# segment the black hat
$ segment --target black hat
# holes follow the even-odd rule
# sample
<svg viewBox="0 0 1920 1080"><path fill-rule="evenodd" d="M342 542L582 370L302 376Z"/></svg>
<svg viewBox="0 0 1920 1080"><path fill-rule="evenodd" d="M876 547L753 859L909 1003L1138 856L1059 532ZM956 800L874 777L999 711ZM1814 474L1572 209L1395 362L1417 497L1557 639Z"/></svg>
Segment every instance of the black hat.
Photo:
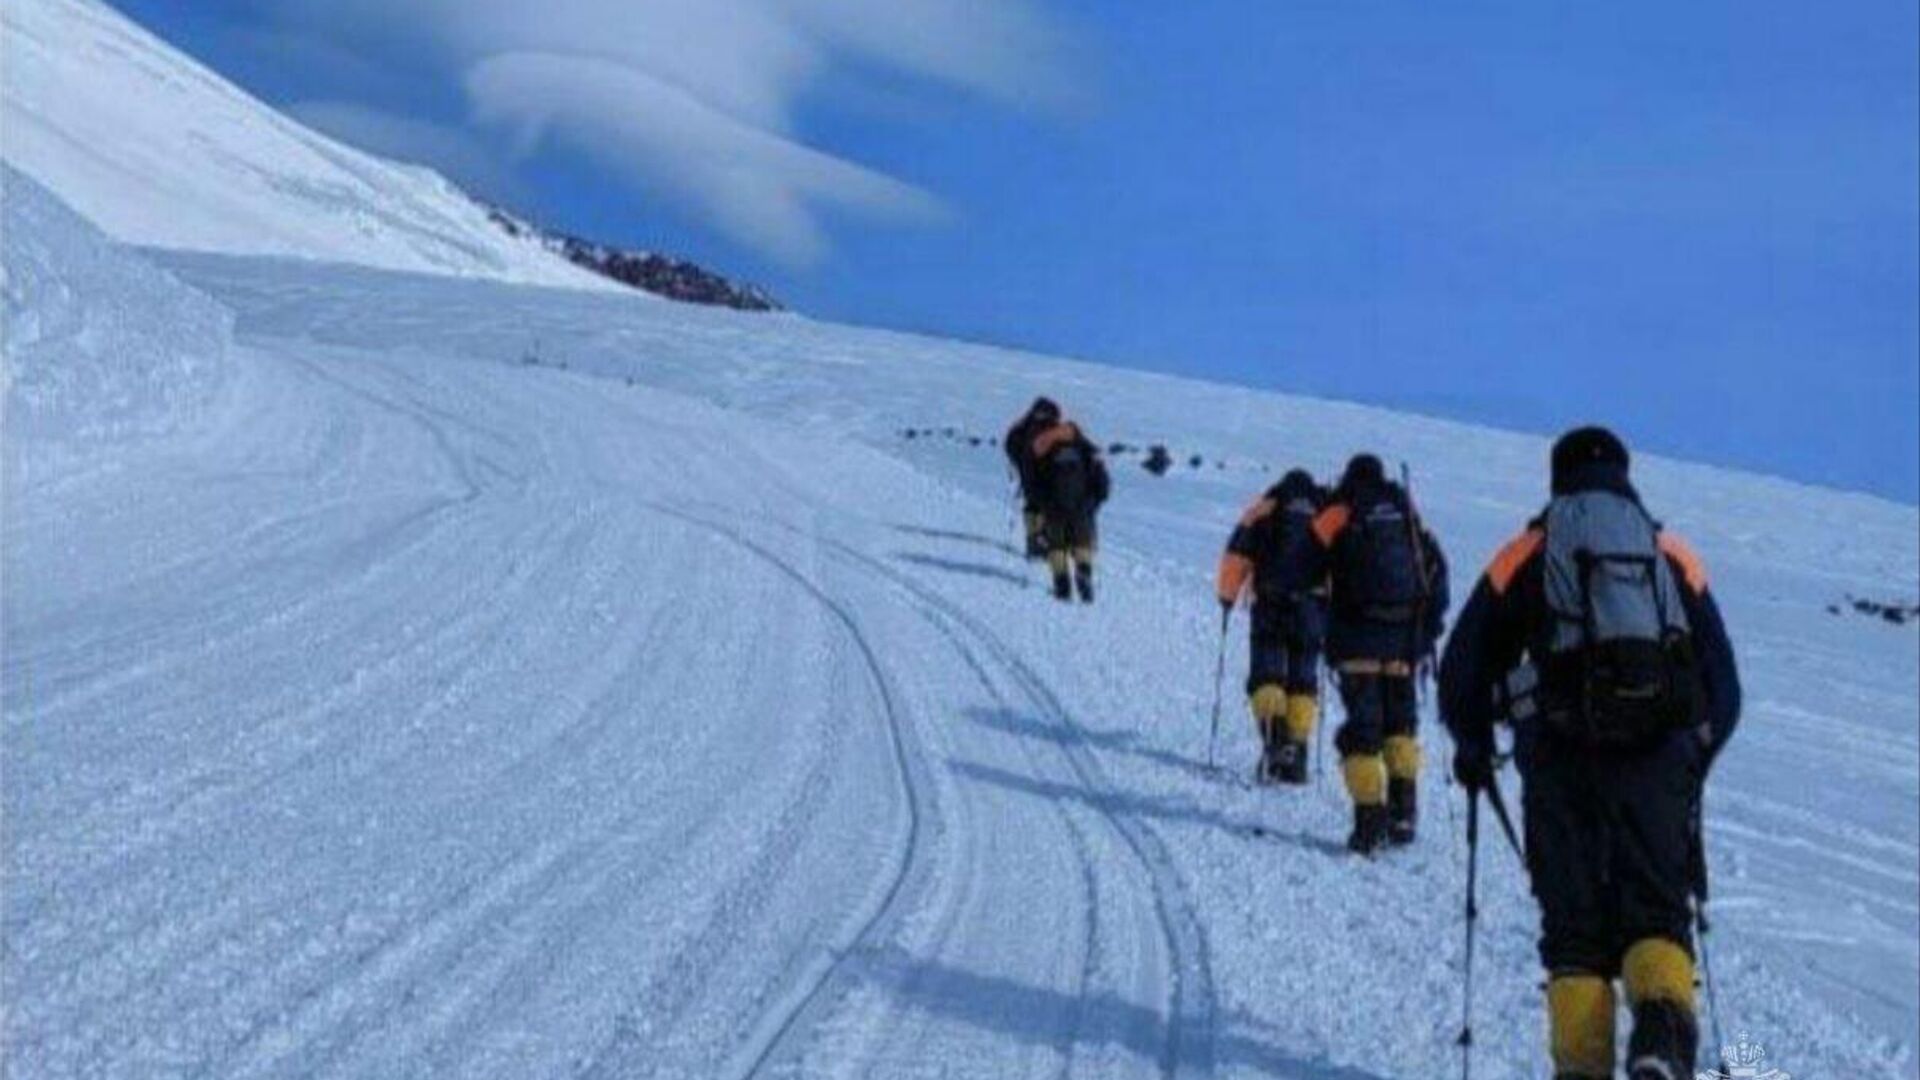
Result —
<svg viewBox="0 0 1920 1080"><path fill-rule="evenodd" d="M1303 469L1293 468L1284 474L1279 485L1290 489L1302 487L1312 487L1315 483L1310 473Z"/></svg>
<svg viewBox="0 0 1920 1080"><path fill-rule="evenodd" d="M1625 479L1630 466L1630 455L1622 440L1603 426L1585 426L1568 431L1556 441L1551 452L1551 482L1553 491L1557 494L1570 490L1587 479L1600 475Z"/></svg>
<svg viewBox="0 0 1920 1080"><path fill-rule="evenodd" d="M1347 464L1340 483L1341 488L1349 490L1364 485L1377 485L1385 482L1385 470L1381 459L1370 453L1361 453L1353 456Z"/></svg>
<svg viewBox="0 0 1920 1080"><path fill-rule="evenodd" d="M1029 409L1029 415L1037 418L1058 419L1061 415L1060 407L1053 401L1046 397L1037 397Z"/></svg>

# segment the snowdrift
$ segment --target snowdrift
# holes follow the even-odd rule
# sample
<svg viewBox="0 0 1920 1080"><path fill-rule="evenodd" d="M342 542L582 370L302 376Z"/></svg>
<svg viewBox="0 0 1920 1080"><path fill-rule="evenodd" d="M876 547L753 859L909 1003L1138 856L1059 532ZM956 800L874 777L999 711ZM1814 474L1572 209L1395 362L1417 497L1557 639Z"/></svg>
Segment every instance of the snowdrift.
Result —
<svg viewBox="0 0 1920 1080"><path fill-rule="evenodd" d="M278 255L431 273L600 289L617 288L524 237L512 237L488 218L485 209L432 170L390 162L345 146L281 115L96 0L10 0L0 11L4 104L0 153L116 238L133 244L233 253Z"/></svg>
<svg viewBox="0 0 1920 1080"><path fill-rule="evenodd" d="M232 374L232 314L224 307L133 251L111 241L33 180L0 165L0 242L5 246L0 278L4 283L7 454L11 461L28 466L59 456L74 456L126 439L187 431L201 423Z"/></svg>

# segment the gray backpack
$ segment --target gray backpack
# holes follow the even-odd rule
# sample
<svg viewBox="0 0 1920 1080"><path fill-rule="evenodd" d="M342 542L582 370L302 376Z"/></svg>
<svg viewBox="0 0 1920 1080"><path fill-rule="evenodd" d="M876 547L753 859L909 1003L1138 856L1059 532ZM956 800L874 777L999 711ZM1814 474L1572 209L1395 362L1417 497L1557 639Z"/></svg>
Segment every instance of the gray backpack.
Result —
<svg viewBox="0 0 1920 1080"><path fill-rule="evenodd" d="M1695 724L1698 674L1685 607L1673 572L1659 545L1659 527L1635 500L1613 492L1595 491L1555 498L1544 513L1543 580L1547 618L1535 650L1540 662L1542 716L1551 727L1584 743L1618 747L1644 746L1668 732Z"/></svg>

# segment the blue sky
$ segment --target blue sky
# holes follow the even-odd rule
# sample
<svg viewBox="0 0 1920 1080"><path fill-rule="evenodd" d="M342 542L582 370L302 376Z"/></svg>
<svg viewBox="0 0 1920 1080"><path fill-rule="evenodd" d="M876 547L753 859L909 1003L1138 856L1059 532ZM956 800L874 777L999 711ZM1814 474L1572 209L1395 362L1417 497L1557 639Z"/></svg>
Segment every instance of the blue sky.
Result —
<svg viewBox="0 0 1920 1080"><path fill-rule="evenodd" d="M680 252L761 282L808 313L1537 430L1601 419L1647 449L1920 501L1920 10L1910 3L1773 0L1592 4L1209 0L1177 5L1085 0L706 0L409 0L119 0L119 7L269 101L371 148L426 160L540 220L605 239Z"/></svg>

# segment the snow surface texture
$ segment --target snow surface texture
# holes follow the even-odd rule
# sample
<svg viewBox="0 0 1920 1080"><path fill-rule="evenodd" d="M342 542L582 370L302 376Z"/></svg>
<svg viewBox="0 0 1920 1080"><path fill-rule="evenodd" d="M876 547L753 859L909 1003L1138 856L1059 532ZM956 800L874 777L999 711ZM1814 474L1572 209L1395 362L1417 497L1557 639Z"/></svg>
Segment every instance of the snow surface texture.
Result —
<svg viewBox="0 0 1920 1080"><path fill-rule="evenodd" d="M596 284L491 232L477 208L432 175L354 154L276 116L91 0L7 0L3 155L124 242L297 259L133 252L106 242L28 180L8 182L5 244L7 481L0 509L0 819L4 819L2 1072L20 1077L1267 1077L1368 1080L1454 1074L1464 860L1442 738L1431 738L1422 842L1371 863L1348 858L1337 772L1306 792L1266 792L1203 770L1217 623L1207 577L1240 506L1288 464L1329 472L1360 446L1413 462L1422 505L1453 556L1456 593L1542 499L1543 441L1388 413L895 335L464 277ZM1645 459L1642 487L1711 562L1748 681L1748 716L1708 796L1721 1012L1797 1077L1913 1077L1920 988L1920 670L1913 628L1825 613L1841 597L1920 595L1915 508L1706 468ZM1057 607L1019 557L998 449L897 436L906 427L996 432L1039 391L1061 399L1098 436L1228 463L1153 477L1121 464L1105 529L1099 606ZM1517 863L1493 841L1484 852L1478 1076L1537 1077L1544 1058L1534 910ZM1236 770L1252 764L1252 737L1234 693L1246 657L1236 624L1222 753Z"/></svg>
<svg viewBox="0 0 1920 1080"><path fill-rule="evenodd" d="M230 253L292 256L412 271L599 289L617 288L525 237L512 237L488 218L485 209L432 170L385 161L331 140L280 115L96 0L8 0L0 9L0 79L4 79L4 112L0 114L0 150L11 164L37 178L115 238L134 244Z"/></svg>
<svg viewBox="0 0 1920 1080"><path fill-rule="evenodd" d="M1335 773L1303 793L1258 791L1204 772L1216 621L1206 576L1240 505L1287 463L1329 470L1361 444L1413 461L1424 506L1456 558L1456 589L1541 500L1542 441L1362 409L887 334L596 296L252 259L168 255L168 267L236 312L243 397L217 438L131 447L121 466L5 503L6 1050L10 1072L38 1076L1280 1077L1371 1080L1451 1074L1459 1005L1462 852L1440 738L1429 756L1427 831L1418 846L1368 864L1339 851L1348 818ZM1843 592L1911 595L1920 585L1912 507L1651 459L1638 464L1648 495L1709 557L1747 671L1751 706L1709 798L1719 917L1714 957L1728 1032L1749 1031L1794 1075L1912 1077L1920 851L1914 631L1824 614ZM1097 607L1056 607L1015 552L998 451L897 437L927 424L993 431L1043 389L1105 437L1204 452L1230 469L1119 472ZM1487 845L1479 995L1480 1077L1539 1076L1544 1053L1532 902L1512 856ZM1252 739L1230 686L1225 759L1249 766Z"/></svg>
<svg viewBox="0 0 1920 1080"><path fill-rule="evenodd" d="M7 393L5 405L9 467L30 471L51 459L76 460L93 447L114 446L134 437L188 431L203 423L229 377L232 315L223 307L137 254L113 243L33 181L0 164L0 289L4 294ZM38 461L17 460L19 453L36 453Z"/></svg>

